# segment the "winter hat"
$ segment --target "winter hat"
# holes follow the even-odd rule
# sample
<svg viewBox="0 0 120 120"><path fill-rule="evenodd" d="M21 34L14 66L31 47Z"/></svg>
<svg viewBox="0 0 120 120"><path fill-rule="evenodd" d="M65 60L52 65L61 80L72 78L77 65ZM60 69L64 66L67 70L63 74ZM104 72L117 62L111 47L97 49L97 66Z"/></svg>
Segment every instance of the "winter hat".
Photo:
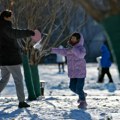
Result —
<svg viewBox="0 0 120 120"><path fill-rule="evenodd" d="M2 12L1 11L0 18L2 20L4 20L4 17L11 17L12 13L12 11L10 10L6 10Z"/></svg>

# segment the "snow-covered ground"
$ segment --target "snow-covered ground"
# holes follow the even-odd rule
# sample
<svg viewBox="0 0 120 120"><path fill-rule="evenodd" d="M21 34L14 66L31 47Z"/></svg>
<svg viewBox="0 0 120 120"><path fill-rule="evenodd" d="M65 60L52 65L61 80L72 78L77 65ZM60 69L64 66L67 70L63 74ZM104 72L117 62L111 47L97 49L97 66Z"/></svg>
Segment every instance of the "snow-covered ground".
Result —
<svg viewBox="0 0 120 120"><path fill-rule="evenodd" d="M66 73L62 74L58 74L58 69L57 65L40 65L39 68L40 79L46 81L45 90L45 97L41 99L30 102L28 102L31 106L30 108L22 109L18 109L18 101L16 96L14 83L12 77L10 77L10 80L8 84L0 96L0 120L120 120L120 83L118 73L115 65L112 65L111 69L110 70L115 83L115 86L110 87L107 83L108 83L108 79L106 75L104 84L98 84L96 83L98 75L97 66L97 64L87 64L87 74L85 86L84 88L88 95L87 96L87 100L88 106L87 110L82 110L77 108L77 101L78 97L72 92L68 89L69 83L69 79L67 75L67 66L65 66ZM25 89L26 99L27 97L27 90ZM23 73L23 68L22 71Z"/></svg>

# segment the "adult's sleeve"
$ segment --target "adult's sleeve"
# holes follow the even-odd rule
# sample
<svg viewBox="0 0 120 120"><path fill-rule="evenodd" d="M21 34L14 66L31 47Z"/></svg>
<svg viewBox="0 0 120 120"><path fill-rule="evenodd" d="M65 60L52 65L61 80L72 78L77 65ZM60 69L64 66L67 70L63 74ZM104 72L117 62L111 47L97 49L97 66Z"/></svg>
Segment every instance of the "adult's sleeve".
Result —
<svg viewBox="0 0 120 120"><path fill-rule="evenodd" d="M27 37L34 36L35 33L31 30L26 29L28 30L15 29L9 26L8 26L4 28L4 33L9 37L15 39L19 38L23 38Z"/></svg>

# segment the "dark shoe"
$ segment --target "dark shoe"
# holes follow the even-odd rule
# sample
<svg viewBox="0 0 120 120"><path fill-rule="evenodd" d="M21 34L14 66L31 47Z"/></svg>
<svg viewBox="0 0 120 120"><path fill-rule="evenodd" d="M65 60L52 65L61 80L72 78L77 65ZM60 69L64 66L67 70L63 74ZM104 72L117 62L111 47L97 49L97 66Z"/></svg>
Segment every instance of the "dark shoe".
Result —
<svg viewBox="0 0 120 120"><path fill-rule="evenodd" d="M29 105L25 102L19 102L19 103L18 107L20 108L24 108L29 107L31 106Z"/></svg>

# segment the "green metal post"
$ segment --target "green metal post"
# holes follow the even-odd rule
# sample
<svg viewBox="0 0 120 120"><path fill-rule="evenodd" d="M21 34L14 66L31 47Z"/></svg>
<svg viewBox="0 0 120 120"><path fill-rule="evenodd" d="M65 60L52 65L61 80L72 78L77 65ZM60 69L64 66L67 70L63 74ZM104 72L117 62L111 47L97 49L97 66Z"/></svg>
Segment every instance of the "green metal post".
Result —
<svg viewBox="0 0 120 120"><path fill-rule="evenodd" d="M35 91L34 90L34 86L32 80L31 72L28 60L28 56L25 54L23 54L22 57L23 63L23 67L24 71L25 81L28 93L28 100L31 100L29 101L34 100L36 99Z"/></svg>
<svg viewBox="0 0 120 120"><path fill-rule="evenodd" d="M40 90L40 81L39 77L38 66L36 65L30 65L31 73L33 82L34 90L37 98L38 97L41 95Z"/></svg>

